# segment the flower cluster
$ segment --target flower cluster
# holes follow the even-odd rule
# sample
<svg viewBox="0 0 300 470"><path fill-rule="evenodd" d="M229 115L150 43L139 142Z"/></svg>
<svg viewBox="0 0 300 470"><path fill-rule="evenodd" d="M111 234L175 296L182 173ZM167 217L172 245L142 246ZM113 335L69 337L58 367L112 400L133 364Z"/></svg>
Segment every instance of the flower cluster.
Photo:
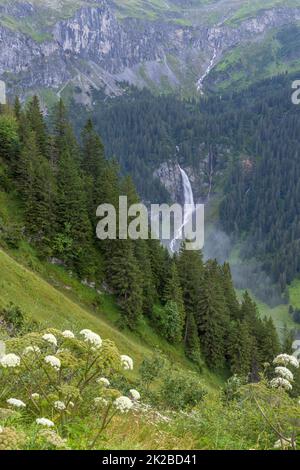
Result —
<svg viewBox="0 0 300 470"><path fill-rule="evenodd" d="M26 440L26 436L23 432L17 431L13 428L6 427L2 428L1 427L0 438L0 450L13 450L20 449L24 444Z"/></svg>
<svg viewBox="0 0 300 470"><path fill-rule="evenodd" d="M94 347L98 349L99 348L102 346L102 341L101 337L97 334L88 329L85 329L80 332L80 333L84 338L86 342L91 344Z"/></svg>
<svg viewBox="0 0 300 470"><path fill-rule="evenodd" d="M50 420L46 418L37 418L36 420L36 424L47 427L53 427L55 426L53 421Z"/></svg>
<svg viewBox="0 0 300 470"><path fill-rule="evenodd" d="M139 392L137 390L133 389L132 388L129 392L133 400L136 401L140 400L141 397Z"/></svg>
<svg viewBox="0 0 300 470"><path fill-rule="evenodd" d="M18 408L25 408L26 406L26 404L21 400L13 398L11 398L7 400L7 403L12 406Z"/></svg>
<svg viewBox="0 0 300 470"><path fill-rule="evenodd" d="M288 391L291 390L292 390L292 386L289 381L281 377L278 377L271 380L270 385L273 388L282 388Z"/></svg>
<svg viewBox="0 0 300 470"><path fill-rule="evenodd" d="M293 382L294 378L293 373L286 367L289 365L298 368L299 364L298 360L293 356L286 354L280 354L274 359L273 364L278 365L275 369L275 373L277 377L271 380L270 385L273 388L281 388L287 391L292 390L292 386L291 382Z"/></svg>
<svg viewBox="0 0 300 470"><path fill-rule="evenodd" d="M43 335L42 338L49 343L55 346L57 346L57 341L56 337L52 334L51 333L47 333Z"/></svg>
<svg viewBox="0 0 300 470"><path fill-rule="evenodd" d="M101 397L96 397L94 400L95 405L100 405L104 406L108 405L108 401L105 398Z"/></svg>
<svg viewBox="0 0 300 470"><path fill-rule="evenodd" d="M285 367L279 366L280 367L276 367L275 370L276 375L277 375L289 381L289 382L293 382L294 378L294 377L292 373L289 369Z"/></svg>
<svg viewBox="0 0 300 470"><path fill-rule="evenodd" d="M49 355L45 357L44 361L52 367L57 371L59 371L61 367L61 361L57 357L50 355Z"/></svg>
<svg viewBox="0 0 300 470"><path fill-rule="evenodd" d="M121 355L121 363L124 370L133 370L133 362L132 358L126 355Z"/></svg>
<svg viewBox="0 0 300 470"><path fill-rule="evenodd" d="M101 378L99 378L95 381L99 384L103 385L105 387L109 387L110 385L110 383L108 379L103 377Z"/></svg>
<svg viewBox="0 0 300 470"><path fill-rule="evenodd" d="M38 436L57 449L67 449L67 440L59 436L54 430L50 429L43 429L39 432Z"/></svg>
<svg viewBox="0 0 300 470"><path fill-rule="evenodd" d="M133 403L131 399L125 396L121 396L114 401L114 405L118 411L122 412L120 413L125 413L129 411L133 406Z"/></svg>
<svg viewBox="0 0 300 470"><path fill-rule="evenodd" d="M286 367L288 365L290 365L296 368L299 368L299 362L296 357L286 354L280 354L274 359L273 364L278 365L282 365Z"/></svg>
<svg viewBox="0 0 300 470"><path fill-rule="evenodd" d="M11 353L12 354L7 354L1 357L0 362L1 366L5 368L12 368L20 366L20 357L15 354Z"/></svg>
<svg viewBox="0 0 300 470"><path fill-rule="evenodd" d="M75 337L74 333L73 332L69 330L66 330L62 332L62 336L67 339L74 339Z"/></svg>
<svg viewBox="0 0 300 470"><path fill-rule="evenodd" d="M60 411L64 411L66 408L66 406L64 402L60 401L55 401L54 404L54 408Z"/></svg>

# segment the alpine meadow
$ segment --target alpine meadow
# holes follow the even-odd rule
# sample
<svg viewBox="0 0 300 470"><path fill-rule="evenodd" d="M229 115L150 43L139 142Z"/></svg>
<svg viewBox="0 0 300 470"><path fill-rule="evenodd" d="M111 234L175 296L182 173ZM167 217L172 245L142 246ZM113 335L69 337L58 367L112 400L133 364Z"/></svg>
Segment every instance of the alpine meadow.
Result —
<svg viewBox="0 0 300 470"><path fill-rule="evenodd" d="M149 464L197 465L200 451L294 451L300 449L300 51L300 0L75 0L0 0L0 451L84 451L84 456L93 451L99 464L135 467L141 462Z"/></svg>

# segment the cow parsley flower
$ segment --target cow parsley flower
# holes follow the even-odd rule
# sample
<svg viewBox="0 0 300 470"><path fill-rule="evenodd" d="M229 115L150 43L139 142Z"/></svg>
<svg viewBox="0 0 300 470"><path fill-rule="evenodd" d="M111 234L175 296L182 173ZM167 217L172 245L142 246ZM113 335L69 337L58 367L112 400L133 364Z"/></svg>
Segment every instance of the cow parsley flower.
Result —
<svg viewBox="0 0 300 470"><path fill-rule="evenodd" d="M54 408L60 411L64 411L66 408L66 406L64 402L60 401L55 401L54 404Z"/></svg>
<svg viewBox="0 0 300 470"><path fill-rule="evenodd" d="M57 346L57 340L55 336L53 334L49 333L48 334L44 334L42 337L44 340L51 344L55 346Z"/></svg>
<svg viewBox="0 0 300 470"><path fill-rule="evenodd" d="M95 381L99 384L101 384L105 386L105 387L109 387L110 385L110 383L108 379L103 377L101 378L99 378Z"/></svg>
<svg viewBox="0 0 300 470"><path fill-rule="evenodd" d="M34 353L39 354L40 352L40 348L37 346L30 346L26 347L23 351L23 355L26 355L30 353Z"/></svg>
<svg viewBox="0 0 300 470"><path fill-rule="evenodd" d="M32 395L31 393L31 398L34 400L38 400L40 397L41 396L37 393L33 393Z"/></svg>
<svg viewBox="0 0 300 470"><path fill-rule="evenodd" d="M273 388L282 388L286 390L292 390L292 386L289 381L281 377L278 377L271 380L270 385Z"/></svg>
<svg viewBox="0 0 300 470"><path fill-rule="evenodd" d="M299 362L296 357L286 354L280 354L274 359L273 364L278 365L282 365L284 366L291 365L296 368L299 368Z"/></svg>
<svg viewBox="0 0 300 470"><path fill-rule="evenodd" d="M106 406L108 403L108 401L102 397L97 397L94 399L94 403L97 405L101 405Z"/></svg>
<svg viewBox="0 0 300 470"><path fill-rule="evenodd" d="M291 371L285 367L276 367L275 370L276 375L277 375L289 381L289 382L293 382L294 378L294 377Z"/></svg>
<svg viewBox="0 0 300 470"><path fill-rule="evenodd" d="M132 388L129 392L133 400L136 401L140 400L141 397L139 392L137 390L133 389Z"/></svg>
<svg viewBox="0 0 300 470"><path fill-rule="evenodd" d="M97 334L88 329L85 329L80 332L80 333L83 337L84 335L84 340L89 343L93 346L98 349L102 346L102 341L101 337Z"/></svg>
<svg viewBox="0 0 300 470"><path fill-rule="evenodd" d="M0 426L0 434L3 433L3 428L4 427Z"/></svg>
<svg viewBox="0 0 300 470"><path fill-rule="evenodd" d="M44 361L52 367L57 371L59 371L61 367L61 362L58 358L54 356L49 355L45 357Z"/></svg>
<svg viewBox="0 0 300 470"><path fill-rule="evenodd" d="M5 368L12 368L16 367L20 365L20 357L12 353L10 354L8 354L1 357L0 362L1 366Z"/></svg>
<svg viewBox="0 0 300 470"><path fill-rule="evenodd" d="M114 404L118 411L122 412L120 413L125 413L129 411L133 406L133 403L131 399L125 396L121 396L114 401Z"/></svg>
<svg viewBox="0 0 300 470"><path fill-rule="evenodd" d="M73 339L75 338L75 336L73 332L69 330L66 330L62 332L62 335L64 338Z"/></svg>
<svg viewBox="0 0 300 470"><path fill-rule="evenodd" d="M126 355L121 355L121 363L124 369L127 370L133 370L133 359Z"/></svg>
<svg viewBox="0 0 300 470"><path fill-rule="evenodd" d="M26 404L21 400L13 398L11 398L7 400L7 402L8 404L17 408L25 408L26 406Z"/></svg>
<svg viewBox="0 0 300 470"><path fill-rule="evenodd" d="M53 421L50 420L46 418L37 418L36 421L37 424L48 427L53 427L55 426L53 422Z"/></svg>

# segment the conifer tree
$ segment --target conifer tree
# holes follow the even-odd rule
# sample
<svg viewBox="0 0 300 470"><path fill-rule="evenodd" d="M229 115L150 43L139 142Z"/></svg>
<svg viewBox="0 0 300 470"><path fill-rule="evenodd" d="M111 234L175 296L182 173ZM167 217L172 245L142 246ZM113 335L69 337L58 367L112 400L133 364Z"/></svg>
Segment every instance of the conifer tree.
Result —
<svg viewBox="0 0 300 470"><path fill-rule="evenodd" d="M226 338L229 327L229 317L222 287L220 284L220 275L219 268L215 260L207 263L205 267L205 272L204 281L199 300L198 307L196 313L196 321L199 333L202 352L209 366L213 368L218 368L224 366L226 355Z"/></svg>
<svg viewBox="0 0 300 470"><path fill-rule="evenodd" d="M167 280L164 288L163 299L165 303L170 302L174 302L177 306L178 311L181 319L181 332L182 336L185 322L185 313L182 290L178 273L176 264L173 260L171 266Z"/></svg>
<svg viewBox="0 0 300 470"><path fill-rule="evenodd" d="M35 95L29 102L25 115L26 115L26 119L31 130L35 133L36 137L37 144L40 155L47 157L48 153L48 139L46 127L44 119L40 107L40 103L38 97ZM20 117L20 111L18 108L18 102L15 105L15 111Z"/></svg>
<svg viewBox="0 0 300 470"><path fill-rule="evenodd" d="M230 317L234 319L240 319L240 307L235 291L233 284L230 267L228 263L224 263L221 269L221 281L224 294L225 300Z"/></svg>
<svg viewBox="0 0 300 470"><path fill-rule="evenodd" d="M105 159L104 152L104 148L100 138L94 129L92 121L88 120L82 134L82 160L81 165L85 175L86 181L86 189L88 200L89 211L92 222L94 226L96 222L95 216L97 207L102 203L107 203L111 201L105 199L107 196L105 191L107 184L106 178L108 173L107 168L109 164Z"/></svg>
<svg viewBox="0 0 300 470"><path fill-rule="evenodd" d="M155 286L154 281L151 263L149 248L147 240L135 240L134 243L134 254L137 260L140 272L141 272L141 278L143 290L143 311L147 316L151 317L154 303L157 299L157 294Z"/></svg>
<svg viewBox="0 0 300 470"><path fill-rule="evenodd" d="M141 280L141 272L134 254L133 245L131 240L118 240L111 242L114 246L114 255L108 264L107 268L108 280L119 300L124 314L124 318L125 322L130 328L134 329L142 313L143 301L143 288Z"/></svg>
<svg viewBox="0 0 300 470"><path fill-rule="evenodd" d="M192 354L191 350L193 343L196 348L195 353L195 357L198 357L199 341L199 337L195 342L195 328L194 328L196 316L198 313L198 309L201 290L203 286L203 264L201 252L186 250L185 246L183 245L177 261L177 265L182 291L185 312L186 314L186 319L184 337L186 351L190 358Z"/></svg>
<svg viewBox="0 0 300 470"><path fill-rule="evenodd" d="M56 190L54 176L48 160L40 154L39 148L35 132L27 128L27 132L24 136L23 145L15 170L17 185L24 204L24 208L26 227L26 231L30 236L33 242L40 247L40 250L45 254L50 254L50 241L53 234L55 193Z"/></svg>
<svg viewBox="0 0 300 470"><path fill-rule="evenodd" d="M187 357L199 365L202 363L201 358L201 352L199 339L197 327L194 317L192 313L188 311L186 316L186 320L185 339L184 337L185 345L185 352Z"/></svg>
<svg viewBox="0 0 300 470"><path fill-rule="evenodd" d="M249 329L248 323L244 320L243 321L237 320L236 322L232 322L229 329L228 346L227 354L229 359L230 369L232 373L241 376L248 378L251 371L252 338Z"/></svg>

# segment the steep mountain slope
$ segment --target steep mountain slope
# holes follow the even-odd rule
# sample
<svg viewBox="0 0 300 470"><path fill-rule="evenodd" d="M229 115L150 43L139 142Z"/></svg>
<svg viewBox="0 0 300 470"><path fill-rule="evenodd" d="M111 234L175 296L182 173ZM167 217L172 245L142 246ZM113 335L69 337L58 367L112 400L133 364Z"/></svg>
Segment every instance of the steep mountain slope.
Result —
<svg viewBox="0 0 300 470"><path fill-rule="evenodd" d="M166 91L176 88L183 89L185 94L195 94L202 85L207 73L232 47L254 40L262 39L267 32L300 20L300 0L257 2L222 0L216 2L206 1L140 1L136 0L120 1L105 0L72 2L68 0L43 2L39 0L25 1L0 1L0 77L7 82L9 92L25 94L32 90L51 90L50 98L60 94L69 85L77 90L76 99L86 104L91 104L90 87L104 89L106 93L114 95L121 93L119 82L126 81L141 86L147 86Z"/></svg>
<svg viewBox="0 0 300 470"><path fill-rule="evenodd" d="M92 307L93 302L91 299L96 296L92 289L81 285L73 279L64 274L62 280L62 273L51 271L49 266L44 274L51 277L53 285L35 273L19 263L1 249L0 254L1 275L0 298L0 309L4 308L11 302L17 304L25 314L34 320L41 322L43 326L62 328L91 328L105 338L114 340L120 351L130 355L135 359L136 365L135 372L137 373L139 366L144 358L152 355L155 347L159 344L161 349L180 366L193 369L193 365L181 353L180 349L173 348L156 336L150 328L144 325L143 332L134 334L126 330L122 332L118 330L114 324L118 319L120 313L117 305L111 297L102 293L102 307L98 308ZM213 379L213 375L209 374L209 380ZM63 283L63 279L67 284Z"/></svg>

